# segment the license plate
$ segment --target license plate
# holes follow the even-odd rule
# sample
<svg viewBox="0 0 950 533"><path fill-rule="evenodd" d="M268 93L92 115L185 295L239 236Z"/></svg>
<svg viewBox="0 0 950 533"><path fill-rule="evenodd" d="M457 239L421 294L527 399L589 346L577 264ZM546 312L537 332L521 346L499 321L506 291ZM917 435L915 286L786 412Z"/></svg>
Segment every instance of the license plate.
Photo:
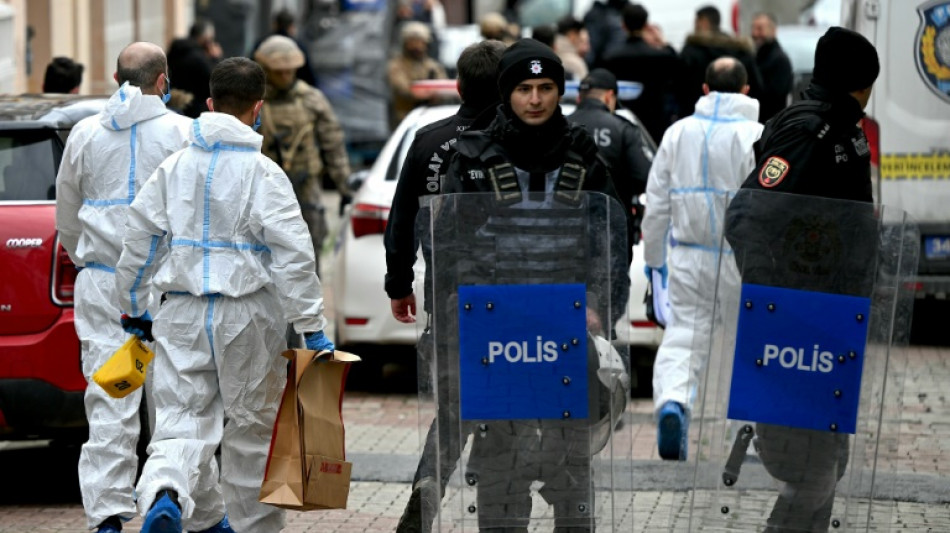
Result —
<svg viewBox="0 0 950 533"><path fill-rule="evenodd" d="M925 237L924 243L925 245L925 257L928 259L932 259L943 260L950 259L950 236L946 235L941 236L931 236Z"/></svg>

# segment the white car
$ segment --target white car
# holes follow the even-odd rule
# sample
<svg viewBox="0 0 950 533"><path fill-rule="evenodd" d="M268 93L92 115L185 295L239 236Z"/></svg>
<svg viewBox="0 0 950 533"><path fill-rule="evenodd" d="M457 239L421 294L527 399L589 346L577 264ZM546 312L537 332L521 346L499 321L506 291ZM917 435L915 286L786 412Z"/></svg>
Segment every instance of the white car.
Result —
<svg viewBox="0 0 950 533"><path fill-rule="evenodd" d="M457 109L456 104L415 108L398 126L367 173L342 219L334 249L332 289L336 330L333 338L339 344L414 344L421 333L425 317L414 325L400 323L392 317L389 299L384 289L386 266L383 236L401 167L417 130L426 125L454 114ZM644 300L646 281L643 271L642 247L635 246L630 275L632 281L627 316L616 324L617 343L655 348L662 338L662 331L647 318ZM425 262L418 256L415 266L415 291L419 313L423 313L421 289ZM561 104L565 116L573 111L573 104Z"/></svg>

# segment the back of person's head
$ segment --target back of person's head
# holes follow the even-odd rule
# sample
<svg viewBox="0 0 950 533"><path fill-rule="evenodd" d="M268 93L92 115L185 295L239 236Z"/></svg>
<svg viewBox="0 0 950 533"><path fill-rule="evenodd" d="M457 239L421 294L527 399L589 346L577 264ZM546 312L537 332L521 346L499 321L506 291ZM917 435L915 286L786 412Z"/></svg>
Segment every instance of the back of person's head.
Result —
<svg viewBox="0 0 950 533"><path fill-rule="evenodd" d="M483 107L499 101L497 86L498 65L506 47L500 40L485 40L465 47L457 62L459 92L463 101L477 107Z"/></svg>
<svg viewBox="0 0 950 533"><path fill-rule="evenodd" d="M601 99L607 91L612 91L616 95L618 91L618 82L614 74L608 70L603 68L596 68L591 70L585 78L580 83L578 89L579 95L579 99L594 98Z"/></svg>
<svg viewBox="0 0 950 533"><path fill-rule="evenodd" d="M696 13L696 18L708 21L711 29L716 30L720 29L721 19L720 11L714 5L707 5L698 9Z"/></svg>
<svg viewBox="0 0 950 533"><path fill-rule="evenodd" d="M531 38L532 38L552 48L554 47L555 38L557 34L555 26L546 24L532 27L531 32Z"/></svg>
<svg viewBox="0 0 950 533"><path fill-rule="evenodd" d="M584 23L571 15L566 15L557 21L557 33L561 35L566 35L571 32L579 32L585 29Z"/></svg>
<svg viewBox="0 0 950 533"><path fill-rule="evenodd" d="M48 93L61 93L66 94L77 91L82 81L84 66L67 57L55 57L46 68L43 84L43 92Z"/></svg>
<svg viewBox="0 0 950 533"><path fill-rule="evenodd" d="M710 92L733 93L741 93L748 83L748 74L741 62L734 58L726 56L718 59L710 63L706 70L705 77L705 82Z"/></svg>
<svg viewBox="0 0 950 533"><path fill-rule="evenodd" d="M210 31L214 29L213 23L210 20L201 18L197 18L190 27L188 35L191 40L199 41L206 37Z"/></svg>
<svg viewBox="0 0 950 533"><path fill-rule="evenodd" d="M817 42L814 59L813 81L827 89L838 92L850 92L863 90L872 87L880 72L879 57L873 44L861 34L841 27L830 27Z"/></svg>
<svg viewBox="0 0 950 533"><path fill-rule="evenodd" d="M210 93L215 111L238 116L248 111L259 101L263 99L265 88L265 73L259 64L247 58L241 57L230 57L217 64L212 71L210 81Z"/></svg>
<svg viewBox="0 0 950 533"><path fill-rule="evenodd" d="M277 12L274 16L274 28L277 33L284 35L290 35L291 30L294 26L295 22L295 16L290 10L285 8Z"/></svg>
<svg viewBox="0 0 950 533"><path fill-rule="evenodd" d="M642 31L646 25L648 18L648 12L641 4L629 4L624 8L622 13L624 26L628 32L638 31Z"/></svg>
<svg viewBox="0 0 950 533"><path fill-rule="evenodd" d="M165 54L159 46L149 42L135 42L125 47L117 58L116 81L121 85L127 82L131 85L143 88L143 93L150 94L150 88L156 84L160 75L167 73L167 62Z"/></svg>

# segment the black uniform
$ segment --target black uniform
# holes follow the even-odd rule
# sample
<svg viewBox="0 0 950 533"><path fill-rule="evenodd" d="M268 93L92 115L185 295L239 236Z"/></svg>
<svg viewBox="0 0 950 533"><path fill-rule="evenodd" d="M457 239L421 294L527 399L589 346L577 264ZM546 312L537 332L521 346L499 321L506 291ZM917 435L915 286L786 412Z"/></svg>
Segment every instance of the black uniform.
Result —
<svg viewBox="0 0 950 533"><path fill-rule="evenodd" d="M769 121L755 148L758 163L727 211L726 236L733 248L744 283L867 297L871 294L876 263L877 225L871 202L870 157L867 140L856 123L864 114L857 100L843 91L833 93L814 83L805 93L808 99L791 105ZM827 531L830 522L836 484L844 473L848 462L849 439L846 434L759 423L755 425L756 448L768 473L785 484L770 513L767 531ZM847 201L836 204L808 201L807 195ZM795 195L744 194L747 190L772 190Z"/></svg>
<svg viewBox="0 0 950 533"><path fill-rule="evenodd" d="M486 108L479 108L463 103L458 112L454 115L426 126L417 131L400 174L384 236L387 266L385 289L390 299L400 299L414 292L412 286L414 278L413 265L416 259L417 246L414 237L414 227L420 201L424 196L438 194L458 135L473 126L480 114L487 125L493 115L494 104Z"/></svg>
<svg viewBox="0 0 950 533"><path fill-rule="evenodd" d="M870 150L866 137L857 123L864 115L859 103L847 93L833 93L814 83L805 92L806 100L795 103L778 114L767 123L762 135L755 145L756 167L743 184L742 188L756 188L840 199L872 202L870 174Z"/></svg>
<svg viewBox="0 0 950 533"><path fill-rule="evenodd" d="M637 197L645 192L647 179L654 154L654 150L643 142L642 132L638 126L610 112L606 105L598 99L586 98L580 102L574 113L567 118L571 122L585 127L599 149L600 153L610 166L610 174L615 188L625 208L629 211L640 204ZM639 220L632 218L628 231L632 233L635 242L639 241Z"/></svg>

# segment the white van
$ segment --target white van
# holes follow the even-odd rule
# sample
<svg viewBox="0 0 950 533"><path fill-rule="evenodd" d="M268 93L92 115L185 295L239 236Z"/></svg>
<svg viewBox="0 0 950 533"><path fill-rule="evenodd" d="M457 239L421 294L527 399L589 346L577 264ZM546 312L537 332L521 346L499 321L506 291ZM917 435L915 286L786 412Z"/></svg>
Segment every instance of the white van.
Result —
<svg viewBox="0 0 950 533"><path fill-rule="evenodd" d="M872 155L875 172L875 197L882 205L903 209L919 224L922 233L918 274L915 285L918 298L946 300L950 291L950 0L842 0L842 24L863 34L876 45L881 64L881 74L876 83L867 110L865 131L872 146Z"/></svg>

